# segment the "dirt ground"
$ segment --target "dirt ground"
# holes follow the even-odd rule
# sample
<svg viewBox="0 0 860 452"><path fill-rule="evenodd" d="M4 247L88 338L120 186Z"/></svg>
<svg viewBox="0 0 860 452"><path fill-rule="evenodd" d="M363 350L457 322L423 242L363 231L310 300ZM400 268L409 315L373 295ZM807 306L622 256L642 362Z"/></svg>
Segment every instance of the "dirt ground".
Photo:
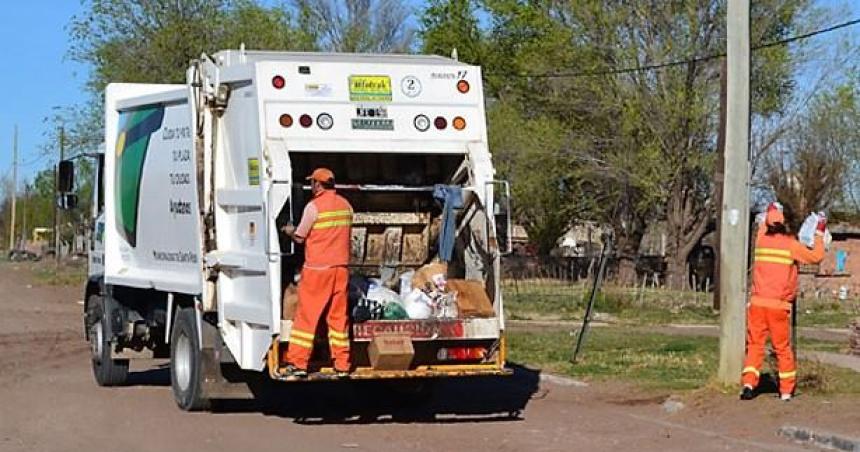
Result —
<svg viewBox="0 0 860 452"><path fill-rule="evenodd" d="M785 425L805 426L860 437L860 399L800 398L786 405L768 396L746 403L737 402L735 395L706 392L680 395L685 408L670 415L660 406L670 394L643 393L620 384L581 386L565 380L540 375L539 371L518 367L512 378L439 381L434 398L422 402L394 395L380 387L337 382L280 385L267 401L235 401L220 403L211 413L184 413L173 402L166 363L148 361L136 364L129 387L98 388L92 377L87 346L82 334L81 287L46 287L35 282L26 266L0 263L0 451L187 450L330 451L347 450L400 451L525 451L600 450L801 450L805 449L775 435L778 427Z"/></svg>

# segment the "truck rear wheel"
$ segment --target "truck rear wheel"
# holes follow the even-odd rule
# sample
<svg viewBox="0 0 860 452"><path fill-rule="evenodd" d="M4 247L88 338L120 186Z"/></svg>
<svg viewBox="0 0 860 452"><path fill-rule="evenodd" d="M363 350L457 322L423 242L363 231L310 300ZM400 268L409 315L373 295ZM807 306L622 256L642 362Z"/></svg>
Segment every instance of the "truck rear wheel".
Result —
<svg viewBox="0 0 860 452"><path fill-rule="evenodd" d="M171 377L172 388L177 405L183 410L188 411L206 410L211 401L203 396L203 383L201 350L195 315L193 308L182 308L177 312L170 341Z"/></svg>
<svg viewBox="0 0 860 452"><path fill-rule="evenodd" d="M97 295L90 295L87 308L87 334L91 349L93 373L99 386L118 386L126 383L128 375L129 363L128 359L111 359L111 352L109 314L108 303L104 297Z"/></svg>

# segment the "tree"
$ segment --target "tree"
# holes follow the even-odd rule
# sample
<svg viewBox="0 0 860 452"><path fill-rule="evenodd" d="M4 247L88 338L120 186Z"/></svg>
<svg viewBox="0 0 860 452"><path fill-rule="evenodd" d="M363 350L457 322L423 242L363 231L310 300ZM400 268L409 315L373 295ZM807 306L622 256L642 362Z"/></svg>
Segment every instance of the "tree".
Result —
<svg viewBox="0 0 860 452"><path fill-rule="evenodd" d="M320 48L327 51L366 53L405 53L411 49L415 33L408 21L410 14L402 0L293 0L294 6L299 12L302 28L306 33L314 36Z"/></svg>
<svg viewBox="0 0 860 452"><path fill-rule="evenodd" d="M472 64L481 65L484 54L484 38L480 29L477 16L478 6L474 0L431 0L420 18L421 26L420 32L422 44L422 52L426 54L433 54L447 56L456 48L459 60Z"/></svg>
<svg viewBox="0 0 860 452"><path fill-rule="evenodd" d="M860 144L860 109L857 85L849 83L818 95L808 112L796 120L765 160L764 179L776 198L785 206L786 221L793 230L797 230L806 215L811 211L828 210L849 200L856 182L852 176L852 165L856 160L856 150Z"/></svg>

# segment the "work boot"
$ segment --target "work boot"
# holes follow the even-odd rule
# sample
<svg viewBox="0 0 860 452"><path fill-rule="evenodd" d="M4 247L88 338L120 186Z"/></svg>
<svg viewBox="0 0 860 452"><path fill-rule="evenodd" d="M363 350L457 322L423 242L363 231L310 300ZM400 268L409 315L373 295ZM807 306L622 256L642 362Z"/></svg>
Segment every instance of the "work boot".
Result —
<svg viewBox="0 0 860 452"><path fill-rule="evenodd" d="M753 388L745 385L743 388L742 392L740 395L740 399L743 400L751 400L755 397L754 396Z"/></svg>
<svg viewBox="0 0 860 452"><path fill-rule="evenodd" d="M788 393L786 394L781 394L780 396L780 400L784 402L788 402L792 400L792 394Z"/></svg>
<svg viewBox="0 0 860 452"><path fill-rule="evenodd" d="M308 375L307 370L299 368L291 364L289 364L285 367L284 372L286 377L294 379L305 379Z"/></svg>
<svg viewBox="0 0 860 452"><path fill-rule="evenodd" d="M349 377L350 375L350 371L348 370L339 370L335 369L335 374L336 378L341 379L345 379Z"/></svg>

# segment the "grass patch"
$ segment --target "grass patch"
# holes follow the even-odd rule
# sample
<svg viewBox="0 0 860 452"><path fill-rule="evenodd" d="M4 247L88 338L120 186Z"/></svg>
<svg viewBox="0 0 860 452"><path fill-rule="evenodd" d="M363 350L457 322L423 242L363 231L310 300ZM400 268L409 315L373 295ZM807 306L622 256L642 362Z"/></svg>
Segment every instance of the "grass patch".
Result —
<svg viewBox="0 0 860 452"><path fill-rule="evenodd" d="M657 324L680 323L709 324L716 323L718 316L711 308L710 294L654 289L639 290L608 286L598 294L595 300L595 312L603 314L612 321L625 324ZM542 280L526 280L506 283L504 287L506 313L511 319L532 320L579 320L583 318L589 290L585 284L567 284Z"/></svg>
<svg viewBox="0 0 860 452"><path fill-rule="evenodd" d="M595 303L595 312L609 315L610 320L622 324L664 325L672 323L695 324L716 324L720 318L718 312L712 310L712 293L681 291L657 288L636 289L607 285L597 296ZM509 318L517 320L579 320L583 318L590 286L583 283L569 283L562 280L543 279L504 280L503 288L506 312ZM808 326L844 328L855 318L860 316L860 301L841 301L830 299L811 299L805 298L800 300L799 326Z"/></svg>
<svg viewBox="0 0 860 452"><path fill-rule="evenodd" d="M844 328L848 327L852 320L860 316L860 303L856 301L818 300L814 301L808 300L801 300L798 318L798 324L801 326L814 326L840 328Z"/></svg>
<svg viewBox="0 0 860 452"><path fill-rule="evenodd" d="M590 329L578 364L569 363L576 335L568 332L509 332L510 360L536 367L548 372L565 375L588 381L616 380L631 383L648 390L693 390L707 386L716 373L718 362L718 339L709 337L677 336L634 331L624 328L607 327ZM814 362L801 361L799 368L799 388L808 394L860 393L860 376L852 371ZM812 340L802 340L799 345L804 350L838 351L841 344Z"/></svg>
<svg viewBox="0 0 860 452"><path fill-rule="evenodd" d="M527 363L551 372L563 374L586 380L603 380L614 379L632 382L649 389L695 389L706 383L716 371L716 341L710 338L669 336L659 334L635 333L617 328L596 328L589 331L579 364L568 363L575 339L572 334L563 332L539 333L510 333L510 360Z"/></svg>

